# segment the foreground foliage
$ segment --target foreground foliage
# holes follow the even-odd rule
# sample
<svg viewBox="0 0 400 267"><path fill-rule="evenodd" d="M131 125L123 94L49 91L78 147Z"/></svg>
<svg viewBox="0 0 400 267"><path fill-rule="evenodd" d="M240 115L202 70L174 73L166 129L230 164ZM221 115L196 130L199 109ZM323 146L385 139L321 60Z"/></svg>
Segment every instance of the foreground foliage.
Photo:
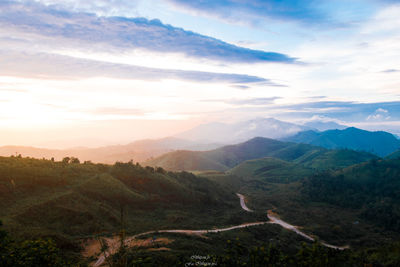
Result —
<svg viewBox="0 0 400 267"><path fill-rule="evenodd" d="M50 239L43 239L41 238L33 240L22 240L20 241L16 240L7 234L4 230L0 230L0 267L34 267L41 266L56 267L73 266L71 263L66 261L64 256L54 242ZM2 224L0 220L0 227Z"/></svg>

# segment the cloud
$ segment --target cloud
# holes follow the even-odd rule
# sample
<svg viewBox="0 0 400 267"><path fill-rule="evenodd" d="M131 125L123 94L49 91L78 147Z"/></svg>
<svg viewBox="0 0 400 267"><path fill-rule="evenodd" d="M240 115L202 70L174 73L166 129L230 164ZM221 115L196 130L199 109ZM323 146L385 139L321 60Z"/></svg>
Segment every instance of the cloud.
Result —
<svg viewBox="0 0 400 267"><path fill-rule="evenodd" d="M36 0L34 1L39 2L48 6L52 6L59 9L65 9L77 11L89 12L98 14L102 15L106 15L119 14L121 10L125 10L131 13L136 13L137 5L140 0L89 0L91 1L83 0ZM29 0L21 0L28 3L29 3Z"/></svg>
<svg viewBox="0 0 400 267"><path fill-rule="evenodd" d="M313 116L304 120L304 122L332 122L339 123L339 124L344 122L337 119L322 115L313 115Z"/></svg>
<svg viewBox="0 0 400 267"><path fill-rule="evenodd" d="M250 88L249 86L243 85L234 85L231 87L243 90L246 90Z"/></svg>
<svg viewBox="0 0 400 267"><path fill-rule="evenodd" d="M378 121L389 120L390 118L388 110L381 108L377 108L374 113L367 116L366 120L369 121Z"/></svg>
<svg viewBox="0 0 400 267"><path fill-rule="evenodd" d="M238 0L193 0L189 1L183 0L163 0L178 8L188 10L203 15L216 17L230 23L236 23L241 22L260 27L265 27L266 23L276 21L280 23L292 22L302 24L308 27L318 27L323 29L335 27L341 28L356 24L375 12L378 7L393 3L372 0L358 1L335 0L331 1L299 0L290 0L286 1L278 0L254 0L250 1Z"/></svg>
<svg viewBox="0 0 400 267"><path fill-rule="evenodd" d="M158 20L149 20L144 18L100 17L94 14L61 10L51 6L47 6L34 2L21 3L8 1L1 1L0 6L0 27L16 35L26 34L28 40L38 36L48 38L44 42L57 41L58 47L83 47L87 49L96 44L96 49L118 49L118 51L125 51L140 49L165 53L180 53L190 57L226 62L246 63L263 62L296 63L296 59L280 53L249 49L224 42L220 40L164 24Z"/></svg>
<svg viewBox="0 0 400 267"><path fill-rule="evenodd" d="M341 114L350 113L350 114L346 114L351 117L351 112L352 113L370 113L378 111L388 111L398 113L400 116L400 101L385 102L365 103L356 102L348 101L315 101L317 102L299 103L301 104L284 105L281 107L286 107L294 110L303 111L312 111L318 113L322 113Z"/></svg>
<svg viewBox="0 0 400 267"><path fill-rule="evenodd" d="M280 99L282 97L266 97L262 98L257 98L237 99L210 99L202 100L202 102L219 102L232 105L238 106L251 105L258 106L269 105L273 103L276 99Z"/></svg>
<svg viewBox="0 0 400 267"><path fill-rule="evenodd" d="M391 73L400 72L400 70L396 69L387 69L381 72L384 73Z"/></svg>
<svg viewBox="0 0 400 267"><path fill-rule="evenodd" d="M89 111L92 113L98 115L130 115L141 116L145 114L144 110L132 108L127 108L109 107L102 107Z"/></svg>
<svg viewBox="0 0 400 267"><path fill-rule="evenodd" d="M223 102L233 105L265 105L273 103L276 99L280 99L280 97L269 97L265 98L258 98L240 99L236 99L226 100Z"/></svg>
<svg viewBox="0 0 400 267"><path fill-rule="evenodd" d="M235 86L249 86L253 84L268 86L283 86L261 77L243 74L219 73L196 71L177 70L152 68L132 65L109 63L100 61L90 60L45 53L36 54L2 51L0 49L0 55L2 59L0 62L0 74L5 75L37 78L58 79L74 79L94 77L103 77L156 81L168 79L173 79L197 82L218 83L229 83Z"/></svg>
<svg viewBox="0 0 400 267"><path fill-rule="evenodd" d="M387 115L388 112L389 111L381 108L379 108L375 111L381 113L386 113Z"/></svg>

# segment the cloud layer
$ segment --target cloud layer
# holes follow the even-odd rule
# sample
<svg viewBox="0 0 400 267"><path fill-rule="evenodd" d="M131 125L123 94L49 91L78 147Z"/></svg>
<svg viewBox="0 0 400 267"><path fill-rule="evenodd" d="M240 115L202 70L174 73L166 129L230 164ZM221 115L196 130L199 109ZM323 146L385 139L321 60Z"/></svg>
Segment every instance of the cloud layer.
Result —
<svg viewBox="0 0 400 267"><path fill-rule="evenodd" d="M264 62L296 63L296 59L280 53L249 49L230 44L220 40L164 24L158 20L149 20L144 18L100 17L93 14L85 13L77 13L39 4L34 2L22 3L3 1L0 5L0 27L9 31L28 33L30 37L34 35L57 39L61 46L67 46L72 41L89 46L95 44L104 45L110 49L115 48L119 50L143 49L152 51L168 53L179 53L191 57L218 61L239 63Z"/></svg>

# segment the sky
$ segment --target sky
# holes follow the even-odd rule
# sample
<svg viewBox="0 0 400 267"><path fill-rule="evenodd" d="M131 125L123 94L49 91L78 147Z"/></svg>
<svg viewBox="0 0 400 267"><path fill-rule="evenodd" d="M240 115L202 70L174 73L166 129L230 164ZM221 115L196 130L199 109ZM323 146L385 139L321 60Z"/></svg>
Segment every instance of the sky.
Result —
<svg viewBox="0 0 400 267"><path fill-rule="evenodd" d="M0 0L0 145L26 145L47 147L92 146L127 143L138 139L157 138L173 135L201 124L214 121L229 122L270 117L299 124L312 121L331 121L368 130L385 130L400 135L400 15L400 0L339 0L323 1L301 0L212 0L91 0Z"/></svg>

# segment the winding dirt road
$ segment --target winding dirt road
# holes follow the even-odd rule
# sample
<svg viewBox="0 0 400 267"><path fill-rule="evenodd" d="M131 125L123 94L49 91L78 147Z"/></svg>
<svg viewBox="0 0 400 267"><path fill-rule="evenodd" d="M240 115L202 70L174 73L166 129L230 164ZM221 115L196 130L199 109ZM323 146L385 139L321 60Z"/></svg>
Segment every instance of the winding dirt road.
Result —
<svg viewBox="0 0 400 267"><path fill-rule="evenodd" d="M125 243L129 244L132 240L145 235L161 233L175 233L193 235L200 235L210 233L215 233L233 230L236 229L266 224L279 224L284 228L292 231L311 241L315 241L315 238L311 237L300 230L296 227L282 220L270 210L269 210L267 214L269 221L246 223L234 226L223 228L204 230L187 230L183 229L163 230L157 230L140 233L129 237L125 240ZM239 198L242 209L248 212L254 212L250 209L246 206L245 198L242 194L236 193ZM104 263L106 256L107 258L110 252L105 252L105 255L100 255L98 259L92 266L97 267ZM321 242L322 245L330 248L342 250L350 248L347 246L336 246L323 242Z"/></svg>

